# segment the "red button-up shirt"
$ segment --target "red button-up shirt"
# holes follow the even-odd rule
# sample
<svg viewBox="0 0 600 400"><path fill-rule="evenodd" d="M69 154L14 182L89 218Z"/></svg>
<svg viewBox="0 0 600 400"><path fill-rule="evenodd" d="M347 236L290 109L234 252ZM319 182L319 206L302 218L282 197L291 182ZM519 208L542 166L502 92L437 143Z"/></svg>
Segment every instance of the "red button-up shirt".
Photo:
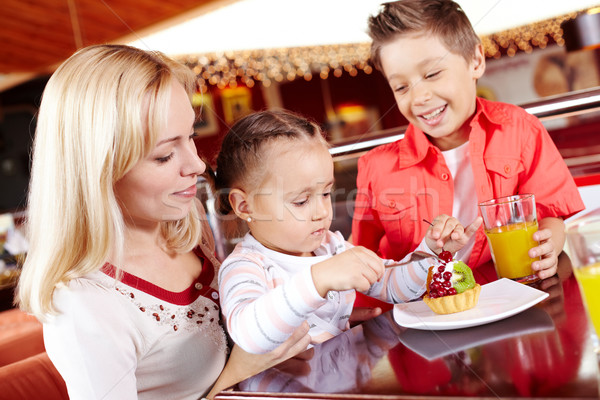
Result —
<svg viewBox="0 0 600 400"><path fill-rule="evenodd" d="M353 243L372 249L384 258L399 260L415 249L425 235L428 225L422 219L431 220L439 214L453 215L454 182L441 151L431 143L423 132L410 124L402 140L375 148L360 158L358 164L357 191L352 232ZM477 196L473 201L478 203L493 198L517 194L531 193L535 195L538 220L547 217L567 217L583 209L584 205L570 173L547 131L538 119L517 106L477 98L477 112L471 122L469 149ZM475 269L491 259L484 231L481 227L476 234L474 246L467 264ZM494 280L494 276L486 276L485 280Z"/></svg>

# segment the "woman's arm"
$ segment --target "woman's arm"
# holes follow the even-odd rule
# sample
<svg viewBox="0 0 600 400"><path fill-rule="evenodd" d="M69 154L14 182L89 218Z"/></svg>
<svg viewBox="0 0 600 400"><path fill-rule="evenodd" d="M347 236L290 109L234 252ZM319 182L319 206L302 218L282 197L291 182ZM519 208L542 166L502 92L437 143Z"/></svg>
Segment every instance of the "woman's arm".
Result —
<svg viewBox="0 0 600 400"><path fill-rule="evenodd" d="M116 302L112 302L112 297L103 293L102 289L97 289L90 283L82 283L76 282L66 288L56 289L53 301L61 312L44 323L44 343L48 355L66 383L70 398L74 400L94 399L137 400L136 373L137 362L135 346L133 340L138 334L129 317Z"/></svg>
<svg viewBox="0 0 600 400"><path fill-rule="evenodd" d="M243 350L239 346L235 345L231 353L228 361L225 367L209 393L206 397L210 399L219 392L228 388L244 380L286 360L305 350L310 343L309 329L308 322L303 322L284 343L274 350L268 353L259 355L248 353Z"/></svg>

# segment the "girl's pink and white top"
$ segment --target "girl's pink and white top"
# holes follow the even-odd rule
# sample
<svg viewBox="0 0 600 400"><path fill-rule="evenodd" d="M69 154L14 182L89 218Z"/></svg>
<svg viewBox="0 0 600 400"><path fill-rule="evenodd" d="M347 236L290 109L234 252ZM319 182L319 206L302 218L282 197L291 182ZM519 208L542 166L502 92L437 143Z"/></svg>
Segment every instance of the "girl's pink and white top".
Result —
<svg viewBox="0 0 600 400"><path fill-rule="evenodd" d="M319 295L312 279L310 266L325 260L352 247L339 233L328 232L313 257L297 257L270 250L257 241L249 232L238 245L233 252L223 263L219 272L219 287L222 311L226 319L227 329L233 340L246 351L253 353L265 353L274 349L284 342L303 321L308 321L313 343L320 343L349 328L349 319L356 295L354 290L338 291L329 291L324 299ZM365 294L387 302L400 303L418 298L424 293L427 273L431 260L426 259L399 267L386 269L383 278L372 286Z"/></svg>

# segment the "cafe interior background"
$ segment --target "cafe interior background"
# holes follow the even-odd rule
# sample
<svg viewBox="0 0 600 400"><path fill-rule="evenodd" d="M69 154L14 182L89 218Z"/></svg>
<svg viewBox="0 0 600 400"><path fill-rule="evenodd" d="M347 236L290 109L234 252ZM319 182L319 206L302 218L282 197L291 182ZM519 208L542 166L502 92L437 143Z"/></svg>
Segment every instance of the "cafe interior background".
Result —
<svg viewBox="0 0 600 400"><path fill-rule="evenodd" d="M0 213L9 214L18 222L24 215L30 163L30 148L35 130L35 116L44 86L54 68L78 48L97 43L127 43L144 49L159 50L187 64L197 75L200 90L193 99L199 117L196 144L200 154L212 165L222 137L235 120L253 111L275 108L286 108L310 117L322 126L332 147L336 167L335 228L349 235L357 158L371 147L401 138L407 122L396 108L391 91L382 76L369 64L369 39L365 32L367 16L377 11L380 0L305 0L301 2L274 0L181 0L165 2L154 0L41 0L34 2L3 0L0 11ZM457 0L469 17L482 40L487 60L486 72L478 84L479 95L489 99L521 105L542 119L576 180L589 210L600 206L600 49L600 1L572 0L568 2L533 0Z"/></svg>

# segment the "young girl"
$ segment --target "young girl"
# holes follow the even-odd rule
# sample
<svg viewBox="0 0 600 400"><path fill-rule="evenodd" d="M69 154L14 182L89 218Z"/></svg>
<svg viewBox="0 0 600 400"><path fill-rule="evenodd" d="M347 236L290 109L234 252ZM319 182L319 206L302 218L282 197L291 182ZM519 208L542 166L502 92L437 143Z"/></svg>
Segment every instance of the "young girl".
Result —
<svg viewBox="0 0 600 400"><path fill-rule="evenodd" d="M221 211L226 214L233 212L248 223L249 232L224 262L219 273L222 312L226 316L227 328L234 341L246 351L256 353L266 352L278 346L304 321L308 321L313 344L321 342L346 330L357 290L389 302L398 303L418 298L423 292L428 268L433 261L428 259L398 268L385 269L384 262L373 252L362 247L352 247L340 234L329 231L332 217L331 193L334 182L333 162L320 129L314 124L296 115L282 111L265 111L248 116L237 122L226 136L217 160L217 186ZM435 229L444 233L444 249L454 251L463 246L481 222L475 223L465 231L454 218L439 218ZM437 240L427 239L427 244L422 243L421 250L440 251Z"/></svg>

